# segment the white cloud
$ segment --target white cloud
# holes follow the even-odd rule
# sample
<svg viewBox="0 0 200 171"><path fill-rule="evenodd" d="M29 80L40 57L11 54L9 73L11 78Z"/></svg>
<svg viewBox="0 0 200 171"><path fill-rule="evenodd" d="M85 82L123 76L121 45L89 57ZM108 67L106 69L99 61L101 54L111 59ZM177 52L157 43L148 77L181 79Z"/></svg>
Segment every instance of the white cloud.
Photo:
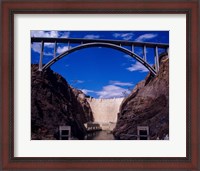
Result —
<svg viewBox="0 0 200 171"><path fill-rule="evenodd" d="M113 82L112 80L108 82L113 85L124 86L132 86L134 85L130 82L126 82L114 81Z"/></svg>
<svg viewBox="0 0 200 171"><path fill-rule="evenodd" d="M32 43L31 47L33 51L40 54L41 50L41 43ZM52 52L48 52L44 51L43 54L44 55L48 56L52 56L54 54ZM53 43L49 44L51 43L47 44L47 46L45 43L45 47L51 48L49 47L53 46L51 44Z"/></svg>
<svg viewBox="0 0 200 171"><path fill-rule="evenodd" d="M55 46L55 44L53 43L44 43L44 47L50 48L54 48Z"/></svg>
<svg viewBox="0 0 200 171"><path fill-rule="evenodd" d="M127 89L123 88L122 88L118 86L114 85L106 85L108 86L104 86L102 90L95 93L100 97L98 98L115 98L124 97L124 93L128 94L129 93L131 92Z"/></svg>
<svg viewBox="0 0 200 171"><path fill-rule="evenodd" d="M41 37L58 38L68 38L70 34L70 32L51 31L43 31L37 30L35 31L31 31L31 37ZM44 52L43 52L45 56L53 56L53 51L55 44L56 43L51 43L45 42L44 45ZM41 49L41 43L32 43L31 47L33 51L39 53L40 55ZM68 50L68 47L64 46L66 47L58 47L57 49L57 53L61 54L62 53ZM51 48L50 50L46 48Z"/></svg>
<svg viewBox="0 0 200 171"><path fill-rule="evenodd" d="M53 37L57 38L59 34L58 35L58 31L43 31L37 30L35 31L31 31L31 37Z"/></svg>
<svg viewBox="0 0 200 171"><path fill-rule="evenodd" d="M154 38L158 36L157 34L144 34L135 39L135 41L141 42L139 41L144 41Z"/></svg>
<svg viewBox="0 0 200 171"><path fill-rule="evenodd" d="M97 39L101 36L97 35L95 35L89 34L91 35L87 35L83 38L90 39Z"/></svg>
<svg viewBox="0 0 200 171"><path fill-rule="evenodd" d="M63 33L59 32L59 37L62 38L68 38L70 36L70 32L61 32Z"/></svg>
<svg viewBox="0 0 200 171"><path fill-rule="evenodd" d="M80 83L78 84L83 83L85 82L82 80L76 80L76 83Z"/></svg>
<svg viewBox="0 0 200 171"><path fill-rule="evenodd" d="M31 47L34 52L36 52L40 54L41 50L41 43L32 43ZM57 53L60 54L68 50L68 46L60 47L59 45L57 48ZM54 48L54 44L50 43L47 43L46 45L46 42L44 47L47 48ZM48 50L44 50L44 55L48 56L52 56L53 54L53 52L45 52Z"/></svg>
<svg viewBox="0 0 200 171"><path fill-rule="evenodd" d="M48 31L34 30L35 31L31 31L31 37L44 37L59 38L68 38L70 34L70 32L66 32L54 31Z"/></svg>
<svg viewBox="0 0 200 171"><path fill-rule="evenodd" d="M88 95L88 93L90 93L95 92L93 90L83 89L80 90L85 94Z"/></svg>
<svg viewBox="0 0 200 171"><path fill-rule="evenodd" d="M86 81L80 80L71 80L71 84L74 84L72 85L77 84L81 84L85 82ZM65 66L67 65L64 66L68 67L70 65Z"/></svg>
<svg viewBox="0 0 200 171"><path fill-rule="evenodd" d="M40 53L41 49L41 43L33 43L32 42L31 47L34 52Z"/></svg>
<svg viewBox="0 0 200 171"><path fill-rule="evenodd" d="M134 34L132 33L115 33L114 32L113 37L118 38L125 40L129 40L133 38Z"/></svg>
<svg viewBox="0 0 200 171"><path fill-rule="evenodd" d="M48 56L52 56L53 58L53 53L49 52L44 52L44 54L42 55Z"/></svg>
<svg viewBox="0 0 200 171"><path fill-rule="evenodd" d="M128 70L132 72L133 71L147 72L149 71L146 67L139 62L137 61L136 63L131 65L131 67L125 68Z"/></svg>
<svg viewBox="0 0 200 171"><path fill-rule="evenodd" d="M57 53L60 54L68 50L68 46L60 47L59 45L57 48Z"/></svg>
<svg viewBox="0 0 200 171"><path fill-rule="evenodd" d="M122 56L125 58L129 60L130 61L134 61L133 57L130 57L132 56L125 54L127 55Z"/></svg>

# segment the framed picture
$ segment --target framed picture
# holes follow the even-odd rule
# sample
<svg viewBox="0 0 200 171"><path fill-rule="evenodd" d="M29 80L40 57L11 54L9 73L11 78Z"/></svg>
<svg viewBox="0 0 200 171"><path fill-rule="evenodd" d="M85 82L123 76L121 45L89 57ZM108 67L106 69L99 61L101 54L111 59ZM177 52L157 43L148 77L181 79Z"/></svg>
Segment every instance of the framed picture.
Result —
<svg viewBox="0 0 200 171"><path fill-rule="evenodd" d="M199 90L199 54L198 50L199 38L199 1L144 1L89 1L85 2L77 1L28 1L18 2L10 0L1 2L2 10L1 25L1 69L1 131L2 156L1 156L2 170L21 169L126 169L176 169L199 170L199 119L199 102L198 98Z"/></svg>

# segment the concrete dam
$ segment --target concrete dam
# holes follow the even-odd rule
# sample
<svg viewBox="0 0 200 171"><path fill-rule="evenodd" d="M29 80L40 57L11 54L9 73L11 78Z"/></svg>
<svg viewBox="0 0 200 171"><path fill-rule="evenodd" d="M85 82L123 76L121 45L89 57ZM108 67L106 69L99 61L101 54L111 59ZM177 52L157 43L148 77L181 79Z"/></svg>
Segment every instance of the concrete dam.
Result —
<svg viewBox="0 0 200 171"><path fill-rule="evenodd" d="M114 129L115 126L117 121L117 115L119 111L120 106L124 98L119 98L107 99L103 99L87 98L88 103L89 103L93 113L94 121L94 122L99 123L103 130L110 130Z"/></svg>

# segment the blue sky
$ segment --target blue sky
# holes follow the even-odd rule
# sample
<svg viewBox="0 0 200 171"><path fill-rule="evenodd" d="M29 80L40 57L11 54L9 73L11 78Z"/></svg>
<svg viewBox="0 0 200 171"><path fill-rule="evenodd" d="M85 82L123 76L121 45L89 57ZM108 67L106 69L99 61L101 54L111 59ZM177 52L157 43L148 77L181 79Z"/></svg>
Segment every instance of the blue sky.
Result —
<svg viewBox="0 0 200 171"><path fill-rule="evenodd" d="M123 97L129 94L134 87L137 83L145 78L149 71L142 65L134 59L128 55L120 51L108 48L100 47L91 47L76 51L66 56L52 65L51 69L63 76L70 85L76 88L82 90L86 94L91 96L95 98L114 98ZM132 41L144 42L169 43L169 31L40 31L36 31L31 31L31 37L49 37L72 38L101 39L125 40ZM40 51L41 47L41 43L32 43L31 48L31 63L34 64L39 62ZM54 44L50 43L45 43L44 47L44 51L43 62L44 64L53 58ZM147 48L147 60L152 66L154 63L154 49L150 48ZM57 44L57 55L58 55L68 50L67 44ZM135 48L135 53L141 56L144 54L142 48ZM78 46L78 44L70 44L70 47ZM159 49L160 54L165 49ZM124 47L130 49L132 47Z"/></svg>

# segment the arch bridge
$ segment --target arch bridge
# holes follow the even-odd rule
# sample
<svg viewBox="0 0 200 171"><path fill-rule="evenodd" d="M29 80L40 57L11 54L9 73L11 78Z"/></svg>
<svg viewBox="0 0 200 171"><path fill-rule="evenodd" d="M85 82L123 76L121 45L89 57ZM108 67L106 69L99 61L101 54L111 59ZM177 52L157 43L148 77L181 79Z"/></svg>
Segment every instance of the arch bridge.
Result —
<svg viewBox="0 0 200 171"><path fill-rule="evenodd" d="M65 56L75 51L77 51L84 48L93 47L106 47L118 50L123 52L129 55L133 58L135 59L143 65L151 72L153 76L155 76L159 70L159 54L160 56L158 49L160 48L165 49L168 55L168 53L169 45L167 44L158 43L140 42L128 41L118 40L98 39L94 39L74 38L50 38L36 37L32 37L31 39L31 43L41 43L41 47L39 65L39 71L42 71L46 69ZM44 44L45 43L53 43L54 45L54 53L52 58L50 61L43 65ZM154 54L154 64L152 67L151 65L147 60L147 48L153 48L155 53ZM57 54L57 43L61 43L66 44L68 50L58 55ZM135 51L135 47L141 47L143 50L143 54L142 56L136 53ZM74 43L78 45L74 47L70 47L70 43L71 44ZM126 48L129 47L130 49Z"/></svg>

